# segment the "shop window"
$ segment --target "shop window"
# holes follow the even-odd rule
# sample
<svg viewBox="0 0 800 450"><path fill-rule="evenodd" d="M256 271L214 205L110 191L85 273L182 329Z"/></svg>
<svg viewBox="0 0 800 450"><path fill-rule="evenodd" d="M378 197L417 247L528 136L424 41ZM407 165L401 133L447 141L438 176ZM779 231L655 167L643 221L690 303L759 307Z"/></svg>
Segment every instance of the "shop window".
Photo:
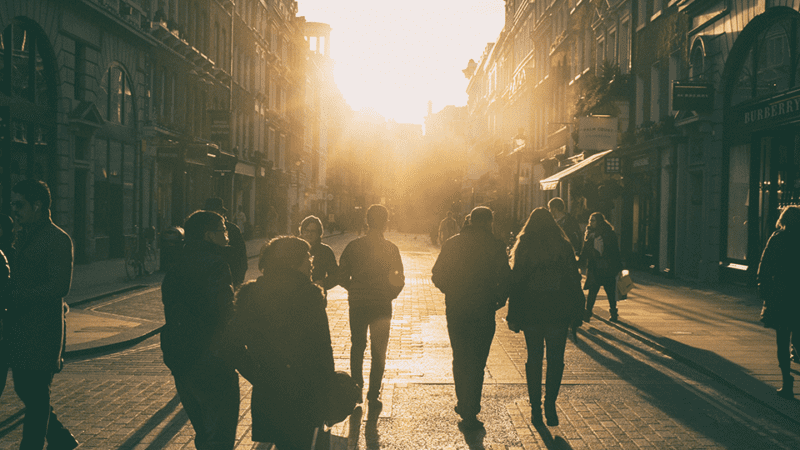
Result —
<svg viewBox="0 0 800 450"><path fill-rule="evenodd" d="M750 170L750 145L745 144L731 147L729 159L728 196L727 247L726 256L731 259L743 261L747 261L748 235L749 190Z"/></svg>
<svg viewBox="0 0 800 450"><path fill-rule="evenodd" d="M790 88L790 75L789 71L790 63L790 50L789 46L790 22L780 22L769 28L762 36L758 50L758 64L756 92L756 97L768 96Z"/></svg>
<svg viewBox="0 0 800 450"><path fill-rule="evenodd" d="M751 49L748 53L736 79L731 96L731 105L733 106L753 98L753 82L754 78L753 67L753 50Z"/></svg>

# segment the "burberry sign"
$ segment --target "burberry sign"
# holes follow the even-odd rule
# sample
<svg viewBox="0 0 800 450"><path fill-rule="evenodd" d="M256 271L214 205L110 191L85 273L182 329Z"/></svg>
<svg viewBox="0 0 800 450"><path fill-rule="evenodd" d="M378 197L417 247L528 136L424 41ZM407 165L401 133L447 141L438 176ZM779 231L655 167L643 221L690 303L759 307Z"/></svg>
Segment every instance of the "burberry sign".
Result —
<svg viewBox="0 0 800 450"><path fill-rule="evenodd" d="M737 122L741 125L748 128L761 128L776 125L795 120L800 119L800 91L794 91L794 92L771 98L771 99L746 106L737 109L734 116Z"/></svg>

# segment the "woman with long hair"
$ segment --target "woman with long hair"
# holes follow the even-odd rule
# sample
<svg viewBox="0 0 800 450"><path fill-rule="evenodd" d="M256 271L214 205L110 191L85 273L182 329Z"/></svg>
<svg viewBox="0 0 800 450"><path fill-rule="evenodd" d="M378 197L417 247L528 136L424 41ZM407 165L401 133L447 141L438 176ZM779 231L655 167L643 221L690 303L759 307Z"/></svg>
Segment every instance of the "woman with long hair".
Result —
<svg viewBox="0 0 800 450"><path fill-rule="evenodd" d="M527 382L531 406L531 421L534 426L543 426L541 403L542 366L546 348L547 367L546 374L544 411L548 426L556 426L559 422L555 406L564 370L564 355L569 326L576 322L580 323L585 299L580 286L581 277L570 241L547 209L539 207L532 211L511 251L512 281L507 320L510 330L524 332L528 354L526 365Z"/></svg>
<svg viewBox="0 0 800 450"><path fill-rule="evenodd" d="M616 294L616 277L622 268L618 239L613 227L599 211L590 215L589 223L587 227L580 257L581 263L587 263L587 276L583 289L588 290L586 308L583 320L588 323L592 316L594 306L599 289L603 287L607 295L609 306L610 320L615 323L618 319L618 314Z"/></svg>
<svg viewBox="0 0 800 450"><path fill-rule="evenodd" d="M777 358L782 377L782 386L777 392L779 396L789 399L793 398L793 378L790 373L791 358L790 343L797 349L800 344L800 303L798 299L796 278L800 270L800 206L787 206L782 212L776 224L777 230L771 235L763 252L757 273L759 295L763 300L761 320L765 327L776 329Z"/></svg>

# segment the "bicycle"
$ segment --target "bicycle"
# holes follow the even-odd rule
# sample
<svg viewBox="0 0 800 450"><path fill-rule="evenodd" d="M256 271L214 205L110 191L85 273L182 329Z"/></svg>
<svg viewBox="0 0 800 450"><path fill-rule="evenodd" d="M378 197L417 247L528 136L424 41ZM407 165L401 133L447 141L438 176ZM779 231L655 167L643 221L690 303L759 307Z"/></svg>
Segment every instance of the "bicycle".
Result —
<svg viewBox="0 0 800 450"><path fill-rule="evenodd" d="M146 228L143 232L139 233L139 227L135 226L135 235L125 235L125 263L126 275L130 281L138 277L151 274L156 270L156 257L153 243L155 239L155 227Z"/></svg>

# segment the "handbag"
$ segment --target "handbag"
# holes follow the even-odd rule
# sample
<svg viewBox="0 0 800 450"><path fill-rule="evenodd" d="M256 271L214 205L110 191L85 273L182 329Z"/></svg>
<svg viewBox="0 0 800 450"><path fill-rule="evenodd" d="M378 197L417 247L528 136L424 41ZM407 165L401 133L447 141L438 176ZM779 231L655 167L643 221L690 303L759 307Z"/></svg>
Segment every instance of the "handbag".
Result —
<svg viewBox="0 0 800 450"><path fill-rule="evenodd" d="M343 421L352 414L356 406L361 400L362 389L350 375L345 372L336 371L333 376L330 383L330 389L328 394L327 409L324 415L324 423L330 427L338 423Z"/></svg>
<svg viewBox="0 0 800 450"><path fill-rule="evenodd" d="M617 276L617 281L616 285L617 289L617 300L622 300L627 299L627 294L631 291L634 286L632 279L628 270L622 270Z"/></svg>

